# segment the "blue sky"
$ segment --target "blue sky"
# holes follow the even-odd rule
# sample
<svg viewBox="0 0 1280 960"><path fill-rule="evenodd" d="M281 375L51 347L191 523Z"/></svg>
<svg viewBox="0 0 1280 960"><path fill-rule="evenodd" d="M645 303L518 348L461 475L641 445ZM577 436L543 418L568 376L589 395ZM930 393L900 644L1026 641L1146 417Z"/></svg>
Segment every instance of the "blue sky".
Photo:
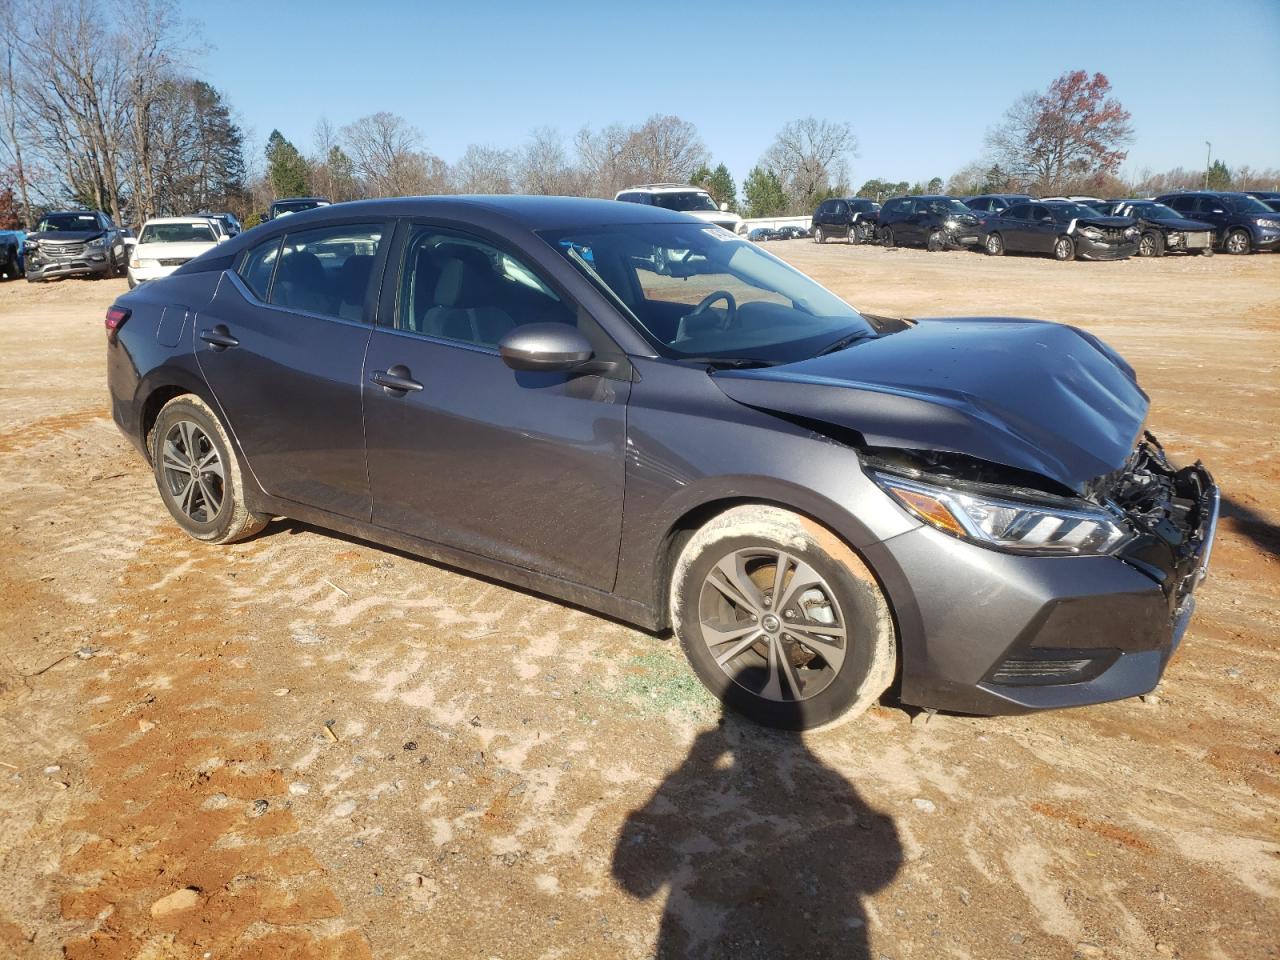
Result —
<svg viewBox="0 0 1280 960"><path fill-rule="evenodd" d="M1132 115L1137 134L1125 169L1204 166L1206 139L1229 166L1280 167L1280 0L1224 2L941 2L843 3L779 2L610 4L606 3L364 2L227 2L186 5L213 50L195 63L202 76L223 91L260 144L274 126L308 152L316 121L324 115L337 126L382 109L402 115L421 131L429 149L452 163L470 142L514 147L539 125L559 128L567 139L584 124L635 123L654 113L674 113L696 124L712 155L741 180L785 121L808 115L851 122L861 144L850 175L855 186L871 176L913 180L947 175L981 153L984 132L1022 91L1041 88L1066 69L1103 71Z"/></svg>

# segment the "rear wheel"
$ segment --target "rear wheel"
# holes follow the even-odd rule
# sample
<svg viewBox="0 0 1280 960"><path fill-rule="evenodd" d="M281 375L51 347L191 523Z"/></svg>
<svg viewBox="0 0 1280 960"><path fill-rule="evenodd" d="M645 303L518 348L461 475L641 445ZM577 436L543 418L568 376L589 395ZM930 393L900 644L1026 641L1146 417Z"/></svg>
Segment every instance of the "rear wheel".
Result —
<svg viewBox="0 0 1280 960"><path fill-rule="evenodd" d="M1142 234L1138 247L1138 256L1143 257L1158 257L1163 255L1165 248L1165 243L1162 235L1154 231L1149 231Z"/></svg>
<svg viewBox="0 0 1280 960"><path fill-rule="evenodd" d="M991 233L987 237L984 243L984 248L987 254L993 256L1002 256L1005 252L1005 248L1003 240L1000 234L996 233Z"/></svg>
<svg viewBox="0 0 1280 960"><path fill-rule="evenodd" d="M821 227L814 227L813 236L815 243L820 244L824 244L826 240L826 235Z"/></svg>
<svg viewBox="0 0 1280 960"><path fill-rule="evenodd" d="M680 643L700 680L724 703L765 725L789 729L808 729L858 715L890 686L896 665L896 640L887 604L870 569L846 544L811 520L774 506L752 505L730 509L696 532L681 551L672 580L671 615Z"/></svg>
<svg viewBox="0 0 1280 960"><path fill-rule="evenodd" d="M1056 238L1053 249L1053 255L1056 260L1065 262L1073 260L1076 254L1075 245L1072 239L1066 236Z"/></svg>
<svg viewBox="0 0 1280 960"><path fill-rule="evenodd" d="M1235 229L1228 233L1223 245L1225 252L1234 255L1241 255L1250 253L1252 244L1248 231L1241 229Z"/></svg>
<svg viewBox="0 0 1280 960"><path fill-rule="evenodd" d="M207 542L221 544L244 539L262 529L269 517L249 511L244 501L241 473L229 439L213 411L196 395L184 395L169 401L161 410L149 438L154 472L162 499L177 523L192 537Z"/></svg>
<svg viewBox="0 0 1280 960"><path fill-rule="evenodd" d="M894 235L893 231L891 227L883 227L881 233L883 247L892 248L896 246Z"/></svg>

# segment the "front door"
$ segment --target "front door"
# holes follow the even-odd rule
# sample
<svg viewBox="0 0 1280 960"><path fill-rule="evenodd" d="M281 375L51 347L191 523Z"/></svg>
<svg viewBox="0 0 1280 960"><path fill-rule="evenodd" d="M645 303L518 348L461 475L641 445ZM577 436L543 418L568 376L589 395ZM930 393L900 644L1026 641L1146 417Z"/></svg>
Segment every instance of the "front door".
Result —
<svg viewBox="0 0 1280 960"><path fill-rule="evenodd" d="M378 275L378 249L387 230L381 223L321 227L272 237L247 251L237 270L223 275L212 302L194 318L194 345L198 363L245 454L249 469L267 494L367 521L370 501L365 460L361 397L362 363L373 326L365 319L371 315L370 278Z"/></svg>
<svg viewBox="0 0 1280 960"><path fill-rule="evenodd" d="M527 323L558 322L578 325L603 355L615 348L589 316L514 255L488 239L422 223L407 228L384 289L382 314L369 346L364 375L364 405L374 524L605 591L613 586L621 532L627 404L630 386L626 375L577 375L513 371L499 358L497 343L508 330Z"/></svg>

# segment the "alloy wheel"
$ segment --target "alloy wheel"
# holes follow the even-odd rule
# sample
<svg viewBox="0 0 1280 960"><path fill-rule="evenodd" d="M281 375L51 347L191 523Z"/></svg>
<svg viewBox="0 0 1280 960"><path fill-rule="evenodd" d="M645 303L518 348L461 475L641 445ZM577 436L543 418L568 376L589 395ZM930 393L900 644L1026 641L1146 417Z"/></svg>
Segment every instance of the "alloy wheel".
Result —
<svg viewBox="0 0 1280 960"><path fill-rule="evenodd" d="M833 590L809 563L781 549L757 547L736 550L720 560L705 577L699 597L699 620L702 637L717 664L736 685L765 700L788 703L806 700L824 691L838 675L847 657L847 628Z"/></svg>
<svg viewBox="0 0 1280 960"><path fill-rule="evenodd" d="M1247 253L1249 250L1250 242L1248 234L1243 231L1234 231L1226 238L1226 248L1227 252L1237 255Z"/></svg>
<svg viewBox="0 0 1280 960"><path fill-rule="evenodd" d="M998 234L992 234L987 237L985 246L988 253L992 255L1000 255L1003 251L1003 245L1002 240Z"/></svg>
<svg viewBox="0 0 1280 960"><path fill-rule="evenodd" d="M1142 235L1139 244L1139 255L1143 257L1152 257L1155 253L1155 242L1154 237L1148 233Z"/></svg>
<svg viewBox="0 0 1280 960"><path fill-rule="evenodd" d="M161 451L162 471L165 485L174 502L184 515L194 522L204 524L212 522L221 509L225 492L225 472L223 463L216 447L200 425L190 420L179 420L173 424L165 435Z"/></svg>

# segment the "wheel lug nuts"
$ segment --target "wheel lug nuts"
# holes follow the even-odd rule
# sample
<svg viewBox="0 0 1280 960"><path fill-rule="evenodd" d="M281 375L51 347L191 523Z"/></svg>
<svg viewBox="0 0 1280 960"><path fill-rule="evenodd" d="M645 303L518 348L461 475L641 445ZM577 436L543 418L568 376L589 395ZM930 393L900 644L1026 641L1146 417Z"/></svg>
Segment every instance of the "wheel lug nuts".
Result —
<svg viewBox="0 0 1280 960"><path fill-rule="evenodd" d="M795 610L786 610L784 613L784 617L788 619L794 619L796 615Z"/></svg>

